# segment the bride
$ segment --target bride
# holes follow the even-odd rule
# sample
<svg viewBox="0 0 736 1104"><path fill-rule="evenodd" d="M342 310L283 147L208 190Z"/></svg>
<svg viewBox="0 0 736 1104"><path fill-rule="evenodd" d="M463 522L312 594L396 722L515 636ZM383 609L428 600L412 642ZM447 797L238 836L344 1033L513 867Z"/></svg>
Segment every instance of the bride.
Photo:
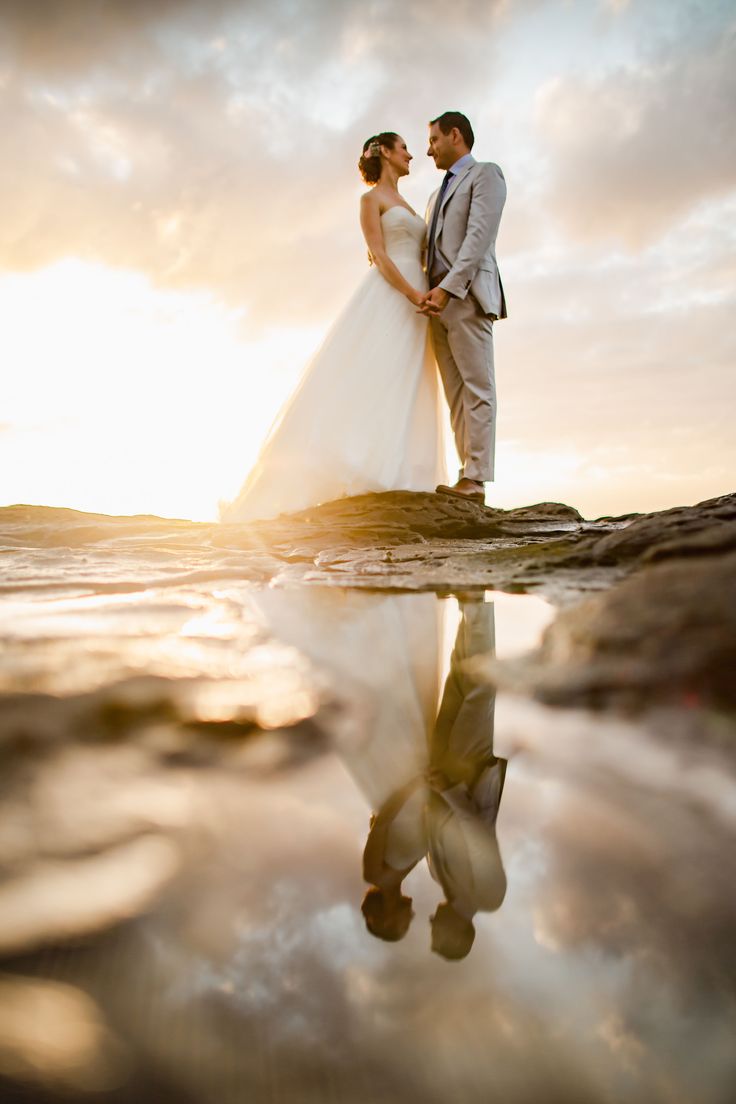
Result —
<svg viewBox="0 0 736 1104"><path fill-rule="evenodd" d="M417 311L428 289L422 261L426 230L424 220L409 207L398 190L398 180L408 174L412 156L401 136L385 131L365 141L358 168L371 189L361 197L360 220L372 266L331 328L271 427L254 466L234 501L219 503L220 522L238 522L271 518L280 513L297 511L347 495L396 489L431 490L446 480L439 378L428 340L428 319Z"/></svg>

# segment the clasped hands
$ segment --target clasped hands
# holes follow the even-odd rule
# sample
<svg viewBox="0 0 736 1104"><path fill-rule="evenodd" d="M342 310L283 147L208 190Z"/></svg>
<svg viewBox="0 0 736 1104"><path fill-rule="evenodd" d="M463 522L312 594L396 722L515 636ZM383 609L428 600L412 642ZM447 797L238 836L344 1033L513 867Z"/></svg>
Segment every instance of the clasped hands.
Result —
<svg viewBox="0 0 736 1104"><path fill-rule="evenodd" d="M439 315L449 302L450 294L439 286L432 289L421 297L416 303L417 308L417 312L428 317Z"/></svg>
<svg viewBox="0 0 736 1104"><path fill-rule="evenodd" d="M429 767L425 773L425 777L428 787L438 794L452 787L452 783L443 772L443 771L435 767Z"/></svg>

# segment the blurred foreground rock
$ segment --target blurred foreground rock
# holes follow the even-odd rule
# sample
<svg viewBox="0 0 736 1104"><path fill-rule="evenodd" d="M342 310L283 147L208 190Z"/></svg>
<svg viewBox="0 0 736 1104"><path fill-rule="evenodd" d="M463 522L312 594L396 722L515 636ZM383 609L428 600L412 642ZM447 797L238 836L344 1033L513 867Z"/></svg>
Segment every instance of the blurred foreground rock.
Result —
<svg viewBox="0 0 736 1104"><path fill-rule="evenodd" d="M583 577L592 570L608 567L627 576L611 575L609 589L562 612L546 632L537 653L506 664L490 660L476 662L476 674L505 688L530 695L550 704L639 707L666 699L694 707L701 704L731 711L736 707L736 495L731 494L698 504L638 517L625 527L600 537L587 534L558 563L566 571L577 568Z"/></svg>
<svg viewBox="0 0 736 1104"><path fill-rule="evenodd" d="M474 672L501 687L529 695L550 704L633 708L668 699L689 707L703 704L727 710L736 709L736 552L715 555L711 550L694 560L692 543L685 557L652 564L647 556L641 569L609 590L562 611L545 633L538 652L513 662L477 660Z"/></svg>

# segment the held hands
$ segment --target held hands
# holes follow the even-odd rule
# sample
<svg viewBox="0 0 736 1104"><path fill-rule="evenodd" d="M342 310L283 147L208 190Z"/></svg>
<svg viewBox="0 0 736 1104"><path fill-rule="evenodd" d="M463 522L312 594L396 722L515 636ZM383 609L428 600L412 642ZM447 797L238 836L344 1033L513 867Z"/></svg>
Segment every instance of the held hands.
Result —
<svg viewBox="0 0 736 1104"><path fill-rule="evenodd" d="M452 784L445 774L440 770L431 766L426 773L425 777L430 788L436 792L440 793L450 788Z"/></svg>
<svg viewBox="0 0 736 1104"><path fill-rule="evenodd" d="M428 317L439 315L446 306L450 298L449 293L440 287L436 287L424 295L419 295L419 301L414 304L419 308L417 312L423 314Z"/></svg>

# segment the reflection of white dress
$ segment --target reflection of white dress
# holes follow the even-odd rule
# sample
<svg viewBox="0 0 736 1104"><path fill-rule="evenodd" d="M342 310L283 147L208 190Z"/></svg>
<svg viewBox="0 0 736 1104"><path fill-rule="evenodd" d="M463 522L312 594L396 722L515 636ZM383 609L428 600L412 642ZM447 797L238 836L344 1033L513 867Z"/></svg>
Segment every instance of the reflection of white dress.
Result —
<svg viewBox="0 0 736 1104"><path fill-rule="evenodd" d="M338 697L352 704L336 735L336 748L374 811L394 792L427 768L427 738L436 717L440 670L440 647L445 606L434 593L408 594L376 594L330 587L256 588L248 596L275 638L295 647L328 676Z"/></svg>
<svg viewBox="0 0 736 1104"><path fill-rule="evenodd" d="M239 522L295 511L346 495L395 489L430 490L446 479L439 384L436 366L428 342L428 323L405 297L372 267L334 324L271 428L254 467L234 501L220 506L220 521ZM428 287L420 261L426 226L422 218L400 205L388 209L381 217L386 251L408 281L419 290Z"/></svg>

